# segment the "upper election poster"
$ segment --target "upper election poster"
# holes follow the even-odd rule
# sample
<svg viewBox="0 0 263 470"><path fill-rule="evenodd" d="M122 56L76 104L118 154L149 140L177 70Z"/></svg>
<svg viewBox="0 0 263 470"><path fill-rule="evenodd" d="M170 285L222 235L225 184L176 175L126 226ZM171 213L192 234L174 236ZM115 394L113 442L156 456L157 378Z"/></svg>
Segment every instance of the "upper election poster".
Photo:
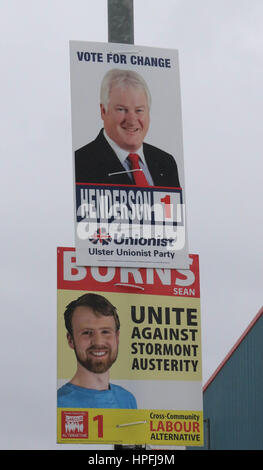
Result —
<svg viewBox="0 0 263 470"><path fill-rule="evenodd" d="M187 269L189 265L185 205L185 188L178 55L176 50L151 48L131 45L70 41L71 104L72 108L72 142L74 175L75 239L77 266L127 266L181 268Z"/></svg>
<svg viewBox="0 0 263 470"><path fill-rule="evenodd" d="M197 255L189 255L190 270L173 270L158 268L103 267L77 266L75 248L58 248L57 369L57 434L59 443L143 444L165 446L202 446L203 439L201 324L199 276L199 260Z"/></svg>

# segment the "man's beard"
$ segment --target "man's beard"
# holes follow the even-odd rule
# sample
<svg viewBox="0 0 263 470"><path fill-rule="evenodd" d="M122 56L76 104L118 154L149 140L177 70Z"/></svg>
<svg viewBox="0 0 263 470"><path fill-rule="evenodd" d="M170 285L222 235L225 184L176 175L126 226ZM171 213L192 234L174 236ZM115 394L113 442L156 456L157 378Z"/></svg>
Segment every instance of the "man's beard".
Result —
<svg viewBox="0 0 263 470"><path fill-rule="evenodd" d="M75 353L78 363L79 363L86 369L91 372L100 374L105 372L108 371L115 361L116 361L118 353L118 347L116 347L116 351L113 353L111 349L107 347L107 351L108 351L106 359L101 359L98 357L92 357L88 354L86 358L81 358L78 352L75 347ZM88 349L88 353L93 350L99 351L99 348L92 347ZM105 348L102 349L105 350Z"/></svg>

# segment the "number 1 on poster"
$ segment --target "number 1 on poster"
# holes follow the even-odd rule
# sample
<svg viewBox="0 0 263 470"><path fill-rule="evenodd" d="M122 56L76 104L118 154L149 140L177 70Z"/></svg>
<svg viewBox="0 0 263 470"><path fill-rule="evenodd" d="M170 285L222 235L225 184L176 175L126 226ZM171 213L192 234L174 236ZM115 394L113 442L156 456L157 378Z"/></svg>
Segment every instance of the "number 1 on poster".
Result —
<svg viewBox="0 0 263 470"><path fill-rule="evenodd" d="M154 207L154 212L155 222L176 222L180 221L181 217L181 210L180 191L168 192L154 191L153 195Z"/></svg>
<svg viewBox="0 0 263 470"><path fill-rule="evenodd" d="M170 219L171 217L171 200L170 195L166 195L165 197L160 200L164 205L164 215L165 219L168 218Z"/></svg>
<svg viewBox="0 0 263 470"><path fill-rule="evenodd" d="M93 418L94 423L96 421L98 421L98 438L103 438L103 415L98 415Z"/></svg>

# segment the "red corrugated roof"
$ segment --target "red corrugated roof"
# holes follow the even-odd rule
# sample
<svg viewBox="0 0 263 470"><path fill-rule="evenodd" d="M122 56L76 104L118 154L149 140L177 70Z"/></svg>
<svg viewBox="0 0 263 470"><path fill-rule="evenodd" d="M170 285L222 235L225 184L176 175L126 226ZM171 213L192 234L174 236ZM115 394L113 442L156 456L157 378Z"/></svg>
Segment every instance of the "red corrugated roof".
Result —
<svg viewBox="0 0 263 470"><path fill-rule="evenodd" d="M230 358L235 351L239 346L246 336L251 330L260 317L263 315L263 307L262 307L243 333L223 360L212 375L208 380L204 386L203 388L203 392L206 392L205 391L214 379Z"/></svg>

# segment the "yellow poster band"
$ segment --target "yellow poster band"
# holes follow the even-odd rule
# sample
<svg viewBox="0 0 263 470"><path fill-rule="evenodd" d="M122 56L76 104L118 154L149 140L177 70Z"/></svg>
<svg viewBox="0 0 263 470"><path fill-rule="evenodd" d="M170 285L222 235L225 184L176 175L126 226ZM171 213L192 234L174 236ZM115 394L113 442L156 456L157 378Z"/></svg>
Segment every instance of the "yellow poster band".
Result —
<svg viewBox="0 0 263 470"><path fill-rule="evenodd" d="M58 408L58 427L57 431L58 439L58 443L117 444L131 444L138 445L147 444L169 446L203 446L203 413L199 411L140 410L104 409L82 409Z"/></svg>

